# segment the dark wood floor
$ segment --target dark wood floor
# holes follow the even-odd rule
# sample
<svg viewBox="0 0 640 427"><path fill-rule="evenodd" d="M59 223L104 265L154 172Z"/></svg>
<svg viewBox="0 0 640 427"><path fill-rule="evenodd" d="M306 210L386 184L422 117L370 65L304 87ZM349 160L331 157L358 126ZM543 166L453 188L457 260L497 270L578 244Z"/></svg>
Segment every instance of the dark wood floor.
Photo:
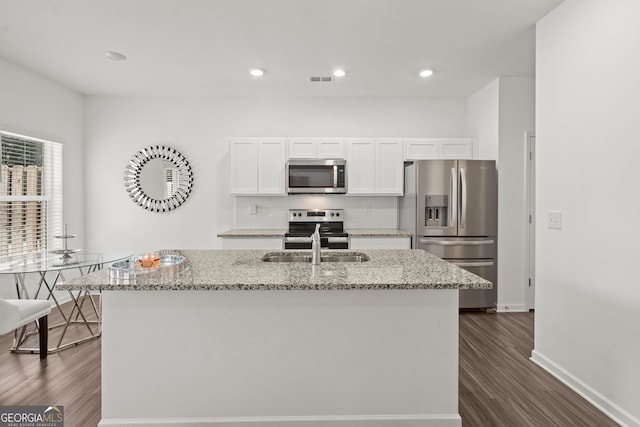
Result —
<svg viewBox="0 0 640 427"><path fill-rule="evenodd" d="M550 427L555 426L613 426L617 425L564 385L529 360L533 344L533 313L510 313L490 314L469 312L460 314L460 349L459 408L464 427L504 426L509 427L532 426ZM94 340L49 356L43 362L34 354L14 354L9 352L13 334L0 336L0 406L13 405L64 405L66 427L95 427L100 419L100 340ZM51 324L59 320L54 312L49 320Z"/></svg>
<svg viewBox="0 0 640 427"><path fill-rule="evenodd" d="M529 360L533 346L533 325L534 313L507 313L491 314L468 312L460 315L459 364L459 408L464 427L485 426L538 426L542 427L561 426L618 426L615 423L566 386Z"/></svg>

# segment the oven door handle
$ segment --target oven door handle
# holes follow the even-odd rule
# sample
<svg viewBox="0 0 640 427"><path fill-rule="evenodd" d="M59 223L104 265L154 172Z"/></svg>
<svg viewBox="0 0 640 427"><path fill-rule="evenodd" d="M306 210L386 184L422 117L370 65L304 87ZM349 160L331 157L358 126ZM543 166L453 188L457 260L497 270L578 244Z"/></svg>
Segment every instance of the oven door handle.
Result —
<svg viewBox="0 0 640 427"><path fill-rule="evenodd" d="M295 242L311 242L311 236L305 237L301 237L289 236L284 238L285 240L285 242L290 242L294 243Z"/></svg>
<svg viewBox="0 0 640 427"><path fill-rule="evenodd" d="M348 242L348 237L329 237L327 238L329 242Z"/></svg>

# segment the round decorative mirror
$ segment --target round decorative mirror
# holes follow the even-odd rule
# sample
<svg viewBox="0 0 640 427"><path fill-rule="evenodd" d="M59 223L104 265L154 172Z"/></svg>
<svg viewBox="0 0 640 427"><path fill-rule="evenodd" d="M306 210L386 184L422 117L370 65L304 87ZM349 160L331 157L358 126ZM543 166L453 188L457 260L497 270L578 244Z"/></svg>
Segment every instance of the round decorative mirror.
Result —
<svg viewBox="0 0 640 427"><path fill-rule="evenodd" d="M174 149L166 146L157 145L147 147L133 155L126 168L124 181L127 192L134 202L145 209L156 212L165 212L177 208L186 200L193 186L193 175L191 167L185 157Z"/></svg>

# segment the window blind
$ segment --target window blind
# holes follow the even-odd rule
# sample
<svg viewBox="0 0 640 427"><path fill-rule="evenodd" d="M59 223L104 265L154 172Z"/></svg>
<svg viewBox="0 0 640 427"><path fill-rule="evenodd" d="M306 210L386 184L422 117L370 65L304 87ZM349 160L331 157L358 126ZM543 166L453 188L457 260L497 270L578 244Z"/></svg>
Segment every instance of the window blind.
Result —
<svg viewBox="0 0 640 427"><path fill-rule="evenodd" d="M1 172L0 177L0 258L58 249L62 247L62 239L54 239L53 236L63 234L62 144L0 131Z"/></svg>

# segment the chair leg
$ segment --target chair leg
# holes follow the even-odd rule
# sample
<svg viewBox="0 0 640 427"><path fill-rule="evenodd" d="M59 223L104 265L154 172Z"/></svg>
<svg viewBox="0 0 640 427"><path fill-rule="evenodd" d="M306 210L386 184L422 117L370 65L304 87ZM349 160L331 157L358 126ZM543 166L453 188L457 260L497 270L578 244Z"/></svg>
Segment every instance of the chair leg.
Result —
<svg viewBox="0 0 640 427"><path fill-rule="evenodd" d="M38 320L39 332L39 347L40 359L46 359L48 354L48 317L49 316L45 315Z"/></svg>

